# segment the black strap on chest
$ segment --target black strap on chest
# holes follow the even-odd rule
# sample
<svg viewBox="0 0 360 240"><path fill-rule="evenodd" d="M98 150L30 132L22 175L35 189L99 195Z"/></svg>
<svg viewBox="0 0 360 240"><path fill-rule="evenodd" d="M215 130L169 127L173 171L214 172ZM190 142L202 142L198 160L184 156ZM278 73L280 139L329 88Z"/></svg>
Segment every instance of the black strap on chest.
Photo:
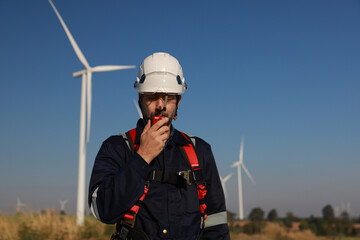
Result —
<svg viewBox="0 0 360 240"><path fill-rule="evenodd" d="M158 183L166 183L174 185L177 187L181 188L187 188L187 186L192 184L195 182L194 179L191 174L191 170L178 172L172 172L157 170L153 170L149 175L148 180L149 182Z"/></svg>

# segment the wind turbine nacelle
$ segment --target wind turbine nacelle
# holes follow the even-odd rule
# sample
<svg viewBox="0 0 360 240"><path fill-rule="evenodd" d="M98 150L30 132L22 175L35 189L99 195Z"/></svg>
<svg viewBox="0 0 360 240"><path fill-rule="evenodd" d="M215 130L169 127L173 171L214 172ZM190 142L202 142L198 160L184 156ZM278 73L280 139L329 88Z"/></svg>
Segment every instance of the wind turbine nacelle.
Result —
<svg viewBox="0 0 360 240"><path fill-rule="evenodd" d="M76 78L81 76L86 72L83 70L76 72L73 73L73 77Z"/></svg>
<svg viewBox="0 0 360 240"><path fill-rule="evenodd" d="M240 160L239 162L234 162L232 166L231 165L232 168L235 167L242 165L241 164Z"/></svg>

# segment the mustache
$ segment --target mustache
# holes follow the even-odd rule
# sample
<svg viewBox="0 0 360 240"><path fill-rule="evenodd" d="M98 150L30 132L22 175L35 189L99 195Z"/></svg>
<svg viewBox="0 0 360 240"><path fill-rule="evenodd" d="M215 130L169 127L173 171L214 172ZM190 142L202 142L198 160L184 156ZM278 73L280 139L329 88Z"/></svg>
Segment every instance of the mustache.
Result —
<svg viewBox="0 0 360 240"><path fill-rule="evenodd" d="M165 112L164 113L162 109L156 109L154 115L155 116L161 116L159 115L163 116L168 117L169 114Z"/></svg>

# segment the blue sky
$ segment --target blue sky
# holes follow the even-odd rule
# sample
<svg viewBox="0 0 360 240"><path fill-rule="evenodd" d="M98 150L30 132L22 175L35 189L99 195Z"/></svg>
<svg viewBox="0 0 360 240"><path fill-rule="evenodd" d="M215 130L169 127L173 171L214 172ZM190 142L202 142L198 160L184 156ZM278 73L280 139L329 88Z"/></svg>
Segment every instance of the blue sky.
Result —
<svg viewBox="0 0 360 240"><path fill-rule="evenodd" d="M91 66L102 65L140 65L144 58L154 52L165 51L177 57L182 64L188 87L180 106L178 120L174 123L175 127L190 134L199 136L211 144L221 176L234 173L227 185L229 196L228 210L238 213L236 170L229 166L238 159L241 135L245 139L244 162L256 181L254 186L247 178L243 178L245 216L254 207L261 207L267 212L274 207L282 217L289 210L298 216L321 215L321 209L327 204L337 205L351 203L351 216L360 216L360 126L360 110L360 2L323 0L229 1L151 1L92 1L54 1L53 1ZM76 204L80 100L81 81L72 77L73 72L83 69L48 1L0 0L0 111L0 208L2 213L13 213L17 196L34 210L61 207L57 200L68 199L67 209L75 212ZM94 159L102 141L109 136L133 128L138 116L132 101L138 96L132 86L138 73L135 69L93 74L93 98L91 138L87 148L87 179L90 174Z"/></svg>

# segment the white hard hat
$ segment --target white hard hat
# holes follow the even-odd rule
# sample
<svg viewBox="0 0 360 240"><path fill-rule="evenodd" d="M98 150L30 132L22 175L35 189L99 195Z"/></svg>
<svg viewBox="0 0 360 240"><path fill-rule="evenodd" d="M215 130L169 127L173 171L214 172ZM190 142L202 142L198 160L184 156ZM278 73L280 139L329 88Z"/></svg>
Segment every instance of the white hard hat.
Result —
<svg viewBox="0 0 360 240"><path fill-rule="evenodd" d="M180 64L176 58L167 53L158 52L151 55L146 58L140 66L138 76L135 82L134 87L137 89L138 93L164 93L175 94L180 95L184 93L187 87L183 74L182 68Z"/></svg>

